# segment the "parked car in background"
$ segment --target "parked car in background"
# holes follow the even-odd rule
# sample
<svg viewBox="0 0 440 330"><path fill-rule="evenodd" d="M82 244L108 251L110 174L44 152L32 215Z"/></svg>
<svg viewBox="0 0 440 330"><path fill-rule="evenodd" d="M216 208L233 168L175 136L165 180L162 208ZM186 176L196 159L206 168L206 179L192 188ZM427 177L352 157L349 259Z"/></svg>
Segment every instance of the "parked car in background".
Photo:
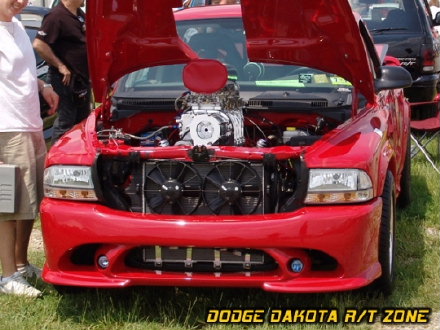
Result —
<svg viewBox="0 0 440 330"><path fill-rule="evenodd" d="M51 8L52 8L59 4L60 0L51 0L51 2L49 6ZM85 12L86 10L86 2L88 1L85 1L85 5L82 7L80 8Z"/></svg>
<svg viewBox="0 0 440 330"><path fill-rule="evenodd" d="M219 4L220 0L188 0L188 7L193 7L209 5L214 5ZM239 4L240 2L240 0L234 0L230 1L224 1L220 4Z"/></svg>
<svg viewBox="0 0 440 330"><path fill-rule="evenodd" d="M50 7L52 2L57 0L29 0L28 3L29 6L49 7Z"/></svg>
<svg viewBox="0 0 440 330"><path fill-rule="evenodd" d="M50 5L49 7L52 8L56 6L60 1L61 0L53 0Z"/></svg>
<svg viewBox="0 0 440 330"><path fill-rule="evenodd" d="M242 0L241 5L196 7L173 12L176 1L88 0L88 51L91 76L96 99L101 105L83 122L59 139L48 152L44 180L45 197L41 206L41 218L46 254L43 279L59 288L66 286L116 288L139 285L256 287L277 292L324 292L356 289L374 283L385 293L390 293L394 282L396 201L403 205L409 203L409 105L401 89L412 84L410 73L399 66L385 66L362 22L354 17L348 1L286 0Z"/></svg>
<svg viewBox="0 0 440 330"><path fill-rule="evenodd" d="M49 12L49 9L44 7L31 6L27 6L22 10L21 14L17 15L17 18L22 22L31 41L33 41L41 25L43 17ZM47 63L41 58L37 52L34 52L35 54L37 65L37 74L39 78L43 79L47 73L48 67Z"/></svg>
<svg viewBox="0 0 440 330"><path fill-rule="evenodd" d="M57 5L60 1L61 0L30 0L29 3L30 6L36 6L52 8Z"/></svg>
<svg viewBox="0 0 440 330"><path fill-rule="evenodd" d="M17 18L22 22L29 37L32 42L38 32L42 22L43 17L49 12L49 8L36 6L27 6L22 10L21 14L17 15ZM47 112L49 108L48 104L45 101L41 96L40 98L40 112L43 119L44 131L44 135L46 139L50 139L52 132L52 126L54 121L57 115L55 114L48 116ZM45 81L48 70L48 64L42 59L38 53L34 51L35 56L36 60L37 70L37 77Z"/></svg>
<svg viewBox="0 0 440 330"><path fill-rule="evenodd" d="M375 43L387 44L389 47L388 54L399 59L402 66L411 73L413 80L412 86L405 89L405 94L409 99L411 103L427 102L434 101L438 92L440 65L440 41L433 33L433 25L439 25L440 21L436 22L432 20L426 0L373 0L350 0L354 10L359 12L373 37ZM436 101L429 104L413 108L413 119L422 119L434 115L438 105Z"/></svg>
<svg viewBox="0 0 440 330"><path fill-rule="evenodd" d="M187 7L196 7L200 6L211 5L212 0L188 0L187 3Z"/></svg>

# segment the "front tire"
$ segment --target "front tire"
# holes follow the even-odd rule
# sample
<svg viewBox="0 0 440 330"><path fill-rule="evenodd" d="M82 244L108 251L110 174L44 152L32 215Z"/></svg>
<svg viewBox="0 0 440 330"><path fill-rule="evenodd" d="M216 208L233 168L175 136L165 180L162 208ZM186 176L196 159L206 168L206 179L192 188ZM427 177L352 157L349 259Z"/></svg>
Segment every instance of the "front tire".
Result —
<svg viewBox="0 0 440 330"><path fill-rule="evenodd" d="M391 294L394 286L395 278L395 239L396 217L396 198L394 180L392 173L388 171L387 174L382 195L383 206L382 211L379 238L379 260L382 270L381 276L376 280L377 288L386 295Z"/></svg>
<svg viewBox="0 0 440 330"><path fill-rule="evenodd" d="M405 208L410 204L411 200L411 141L410 136L408 136L407 147L405 158L404 167L402 171L402 175L400 181L400 186L401 190L399 196L397 200L397 204L399 208Z"/></svg>

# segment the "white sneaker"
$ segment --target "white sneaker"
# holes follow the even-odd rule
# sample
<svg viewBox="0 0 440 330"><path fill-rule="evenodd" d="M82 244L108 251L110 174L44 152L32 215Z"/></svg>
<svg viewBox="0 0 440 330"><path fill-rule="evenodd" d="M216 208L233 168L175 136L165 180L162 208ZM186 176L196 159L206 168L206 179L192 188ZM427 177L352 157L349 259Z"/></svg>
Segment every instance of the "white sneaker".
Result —
<svg viewBox="0 0 440 330"><path fill-rule="evenodd" d="M19 295L31 297L40 297L43 293L30 285L24 278L21 273L17 271L14 274L7 278L0 278L0 293L15 295Z"/></svg>
<svg viewBox="0 0 440 330"><path fill-rule="evenodd" d="M19 272L20 272L24 278L29 279L33 277L40 278L41 278L42 271L39 268L32 264L28 263L27 265L17 266L18 273Z"/></svg>

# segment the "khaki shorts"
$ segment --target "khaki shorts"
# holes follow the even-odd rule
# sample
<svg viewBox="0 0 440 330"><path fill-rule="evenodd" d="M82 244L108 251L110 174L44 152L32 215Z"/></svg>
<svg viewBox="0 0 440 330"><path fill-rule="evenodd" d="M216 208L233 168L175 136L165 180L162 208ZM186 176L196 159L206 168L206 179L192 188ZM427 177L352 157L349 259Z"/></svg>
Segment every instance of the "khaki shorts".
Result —
<svg viewBox="0 0 440 330"><path fill-rule="evenodd" d="M0 213L0 221L15 220L34 220L39 211L39 206L43 196L43 175L46 152L46 146L42 132L0 132L0 161L6 164L18 165L19 169L19 184L17 192L19 193L18 204L18 208L16 213Z"/></svg>

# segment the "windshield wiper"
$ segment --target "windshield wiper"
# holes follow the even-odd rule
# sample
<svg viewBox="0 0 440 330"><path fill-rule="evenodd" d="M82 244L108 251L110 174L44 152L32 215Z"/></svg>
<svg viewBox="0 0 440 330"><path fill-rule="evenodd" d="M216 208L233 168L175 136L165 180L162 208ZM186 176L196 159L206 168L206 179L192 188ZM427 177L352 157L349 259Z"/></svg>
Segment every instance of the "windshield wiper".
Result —
<svg viewBox="0 0 440 330"><path fill-rule="evenodd" d="M369 31L372 33L379 33L389 31L407 30L409 29L405 28L395 28L389 27L391 28L387 28L373 29Z"/></svg>

